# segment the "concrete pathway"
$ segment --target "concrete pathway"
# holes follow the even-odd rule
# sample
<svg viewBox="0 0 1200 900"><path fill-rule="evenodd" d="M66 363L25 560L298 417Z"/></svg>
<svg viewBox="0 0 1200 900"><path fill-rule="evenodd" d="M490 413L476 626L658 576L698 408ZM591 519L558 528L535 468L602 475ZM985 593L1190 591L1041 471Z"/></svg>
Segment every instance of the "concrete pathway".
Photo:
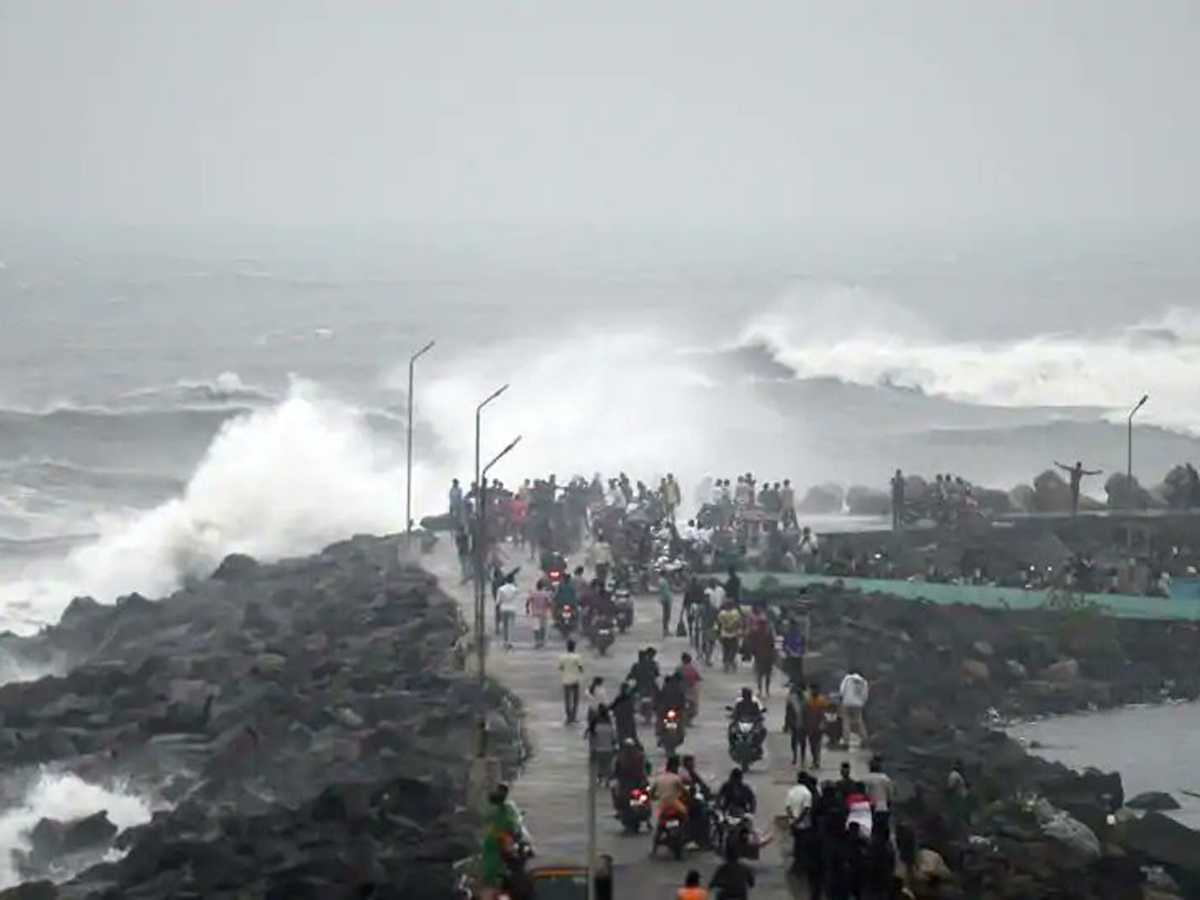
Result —
<svg viewBox="0 0 1200 900"><path fill-rule="evenodd" d="M587 750L581 726L566 726L557 663L564 644L555 632L543 650L534 649L532 620L523 615L518 617L513 651L504 651L496 641L488 656L488 671L523 700L533 755L513 789L541 858L568 858L583 861L587 845ZM720 861L713 853L688 852L678 863L663 849L650 859L650 835L626 836L613 816L609 792L602 789L597 799L598 851L614 858L616 894L622 900L670 900L689 869L698 869L707 881ZM734 702L741 687L754 685L748 666L738 674L725 674L717 667L702 669L699 714L679 752L696 755L699 770L714 789L725 780L732 765L727 752L725 706ZM611 697L635 659L638 649L655 645L663 672L678 666L680 654L689 650L687 639L661 637L661 610L655 597L636 598L635 625L602 658L580 641L586 669L584 688L593 676L602 676ZM747 779L758 797L757 823L763 831L782 813L785 795L795 779L787 737L782 732L786 684L782 680L767 702L770 728L765 759L753 767ZM778 900L804 895L791 889L785 873L787 842L778 836L754 866L757 882L753 900ZM462 603L465 621L473 621L473 599L471 585L460 585L457 560L445 549L423 559L423 565L438 576L442 589ZM511 565L523 565L517 581L523 592L537 575L536 565L510 549ZM847 753L827 750L818 779L834 778ZM866 772L866 757L854 750L852 762L855 772ZM660 769L664 756L656 748L651 762ZM584 699L579 710L582 719L587 704ZM488 627L492 626L489 594Z"/></svg>

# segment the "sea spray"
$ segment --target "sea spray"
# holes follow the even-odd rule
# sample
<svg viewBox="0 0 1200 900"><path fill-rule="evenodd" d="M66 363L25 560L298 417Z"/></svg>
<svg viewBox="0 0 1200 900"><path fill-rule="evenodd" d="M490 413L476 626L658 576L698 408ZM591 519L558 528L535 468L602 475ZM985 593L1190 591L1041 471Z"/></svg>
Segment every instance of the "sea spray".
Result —
<svg viewBox="0 0 1200 900"><path fill-rule="evenodd" d="M68 821L104 811L114 825L123 830L149 821L152 813L151 806L122 783L104 786L88 782L73 774L42 771L35 778L17 806L0 812L0 889L10 887L22 881L13 853L26 852L30 849L30 833L42 817ZM53 872L55 880L61 881L71 877L102 858L103 854L80 854L61 862L62 866Z"/></svg>
<svg viewBox="0 0 1200 900"><path fill-rule="evenodd" d="M182 495L145 512L101 521L99 538L71 552L63 562L0 586L0 608L9 620L0 624L26 631L54 619L74 596L89 595L105 603L133 590L154 598L170 592L190 576L207 576L227 553L240 552L267 559L310 553L354 533L400 531L403 526L403 449L378 437L367 428L360 410L325 394L309 383L295 382L283 403L228 421L211 444ZM429 484L428 468L420 464L414 473L418 484Z"/></svg>

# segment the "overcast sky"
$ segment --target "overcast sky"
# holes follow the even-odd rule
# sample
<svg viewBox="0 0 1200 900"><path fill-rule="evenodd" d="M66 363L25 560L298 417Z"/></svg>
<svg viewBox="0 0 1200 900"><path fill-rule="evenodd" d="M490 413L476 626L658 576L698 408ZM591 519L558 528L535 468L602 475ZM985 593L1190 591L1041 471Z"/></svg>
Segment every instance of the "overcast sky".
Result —
<svg viewBox="0 0 1200 900"><path fill-rule="evenodd" d="M355 0L0 0L0 220L157 222L340 222L419 219L494 221L755 222L792 218L855 224L986 220L1195 218L1200 212L1200 4L1192 0L847 0L763 2L688 0L441 0L366 2Z"/></svg>

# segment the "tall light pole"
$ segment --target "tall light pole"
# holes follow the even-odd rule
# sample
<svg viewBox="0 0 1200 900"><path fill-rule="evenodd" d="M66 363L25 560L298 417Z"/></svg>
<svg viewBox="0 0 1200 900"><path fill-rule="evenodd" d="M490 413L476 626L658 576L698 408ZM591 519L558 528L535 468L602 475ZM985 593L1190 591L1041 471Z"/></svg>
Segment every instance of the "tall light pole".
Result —
<svg viewBox="0 0 1200 900"><path fill-rule="evenodd" d="M1136 414L1148 401L1148 395L1143 395L1142 397L1129 413L1127 424L1127 480L1126 485L1128 505L1132 508L1134 499L1133 490L1132 462L1133 446L1133 419Z"/></svg>
<svg viewBox="0 0 1200 900"><path fill-rule="evenodd" d="M483 585L483 554L487 544L487 527L486 480L489 472L499 461L515 448L522 438L518 436L501 450L482 470L477 492L478 498L478 505L476 531L477 539L477 574L479 583L476 625L477 674L480 703L478 721L479 735L478 754L481 758L486 754L487 744L486 719L482 704L483 691L486 680L485 626L486 622Z"/></svg>
<svg viewBox="0 0 1200 900"><path fill-rule="evenodd" d="M410 357L408 368L408 390L407 394L406 489L405 550L407 555L411 558L412 509L411 507L412 491L413 433L414 407L414 377L416 361L434 347L435 341L431 340L422 348Z"/></svg>
<svg viewBox="0 0 1200 900"><path fill-rule="evenodd" d="M484 503L485 499L481 479L481 417L483 409L500 396L508 389L509 385L505 384L494 391L478 404L475 413L475 518L473 533L475 589L474 630L477 648L478 676L482 686L486 657L484 642L486 620L485 607L485 550L481 525L483 521Z"/></svg>

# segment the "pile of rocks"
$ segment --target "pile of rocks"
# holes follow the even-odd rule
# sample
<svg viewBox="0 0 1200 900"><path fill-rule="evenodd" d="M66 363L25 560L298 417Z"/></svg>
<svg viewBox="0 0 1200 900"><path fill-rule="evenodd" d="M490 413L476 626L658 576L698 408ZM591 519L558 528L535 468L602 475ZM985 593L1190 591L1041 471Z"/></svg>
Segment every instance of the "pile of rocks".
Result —
<svg viewBox="0 0 1200 900"><path fill-rule="evenodd" d="M1086 610L1059 613L994 611L968 606L941 606L814 585L805 591L811 604L812 649L805 668L829 687L848 668L858 668L871 682L872 745L882 752L904 798L897 817L914 829L921 845L938 851L956 874L954 879L929 888L930 896L1108 898L1143 896L1147 866L1164 866L1188 897L1200 895L1200 835L1154 812L1140 818L1120 812L1125 800L1119 775L1090 772L1082 775L1031 755L997 728L1003 719L1200 695L1200 673L1193 664L1200 650L1200 629L1194 624L1112 619ZM956 827L945 797L946 775L959 760L972 787L975 813L969 828Z"/></svg>
<svg viewBox="0 0 1200 900"><path fill-rule="evenodd" d="M456 607L424 572L398 565L395 543L361 536L308 558L264 566L242 556L228 557L212 578L156 603L134 595L107 607L86 599L73 602L57 626L28 641L5 637L5 648L24 657L67 659L69 674L0 687L0 770L19 771L50 763L93 781L121 779L162 807L150 823L119 834L93 821L91 843L128 850L122 860L93 867L65 886L25 886L7 896L75 897L446 897L455 861L472 853L476 835L464 793L476 732L471 711L480 699L491 712L491 747L515 760L520 731L515 701L493 684L483 694L455 665L454 645L462 633ZM32 877L51 870L55 840L79 834L78 823L44 823L22 867Z"/></svg>

